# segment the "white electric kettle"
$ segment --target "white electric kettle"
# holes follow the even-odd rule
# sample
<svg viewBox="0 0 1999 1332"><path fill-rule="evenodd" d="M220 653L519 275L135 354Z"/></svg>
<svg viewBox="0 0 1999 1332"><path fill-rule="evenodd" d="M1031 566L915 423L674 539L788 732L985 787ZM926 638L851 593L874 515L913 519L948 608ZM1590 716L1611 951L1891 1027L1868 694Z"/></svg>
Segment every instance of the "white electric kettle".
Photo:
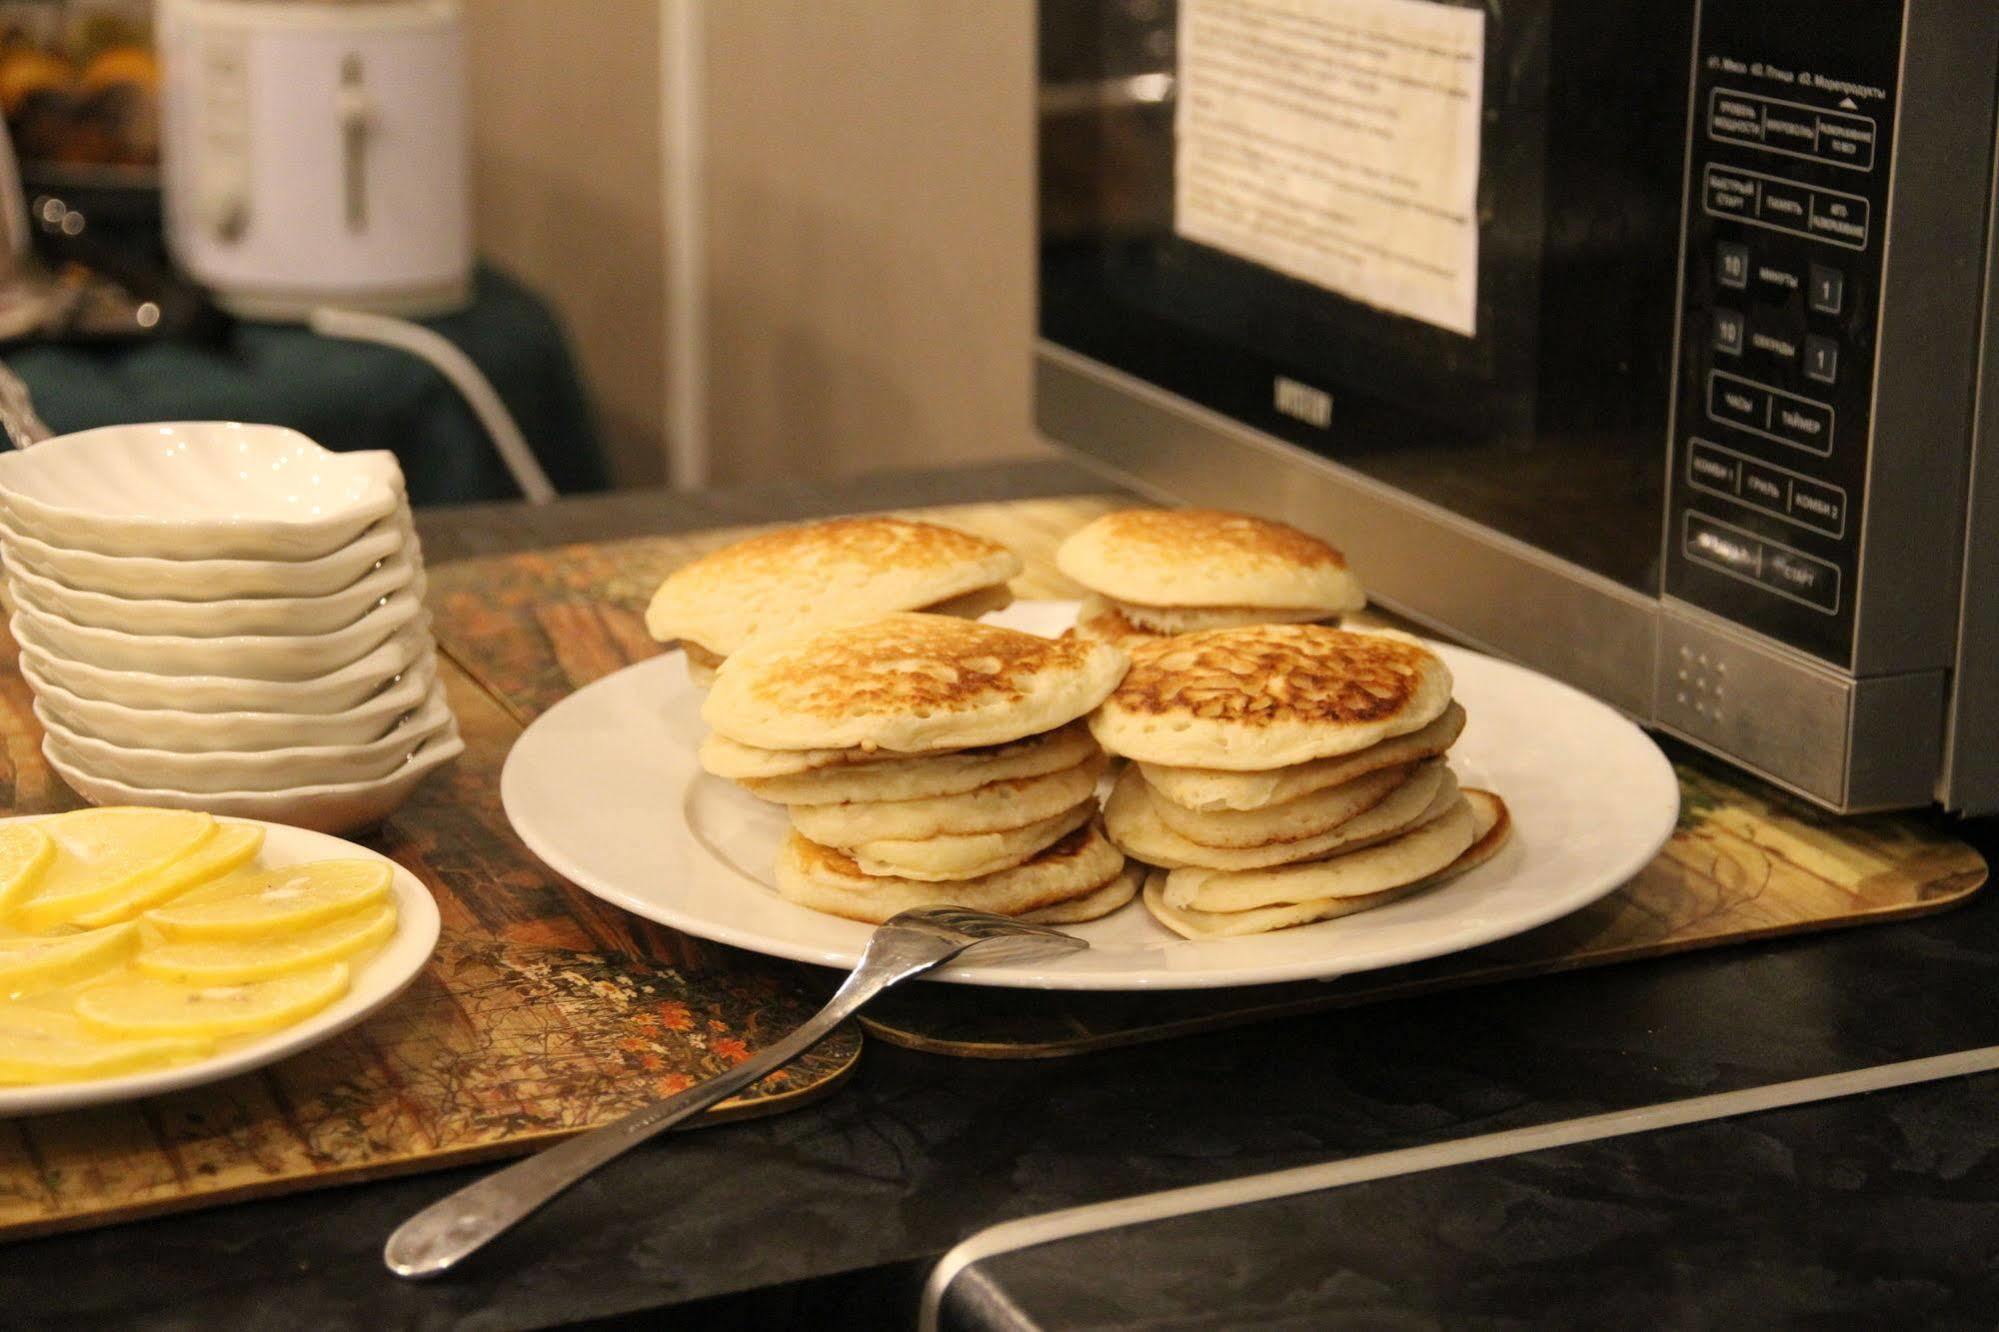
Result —
<svg viewBox="0 0 1999 1332"><path fill-rule="evenodd" d="M260 319L300 319L322 305L413 317L461 307L469 299L472 252L463 33L458 0L160 0L157 24L163 63L163 199L169 245L178 263L232 313Z"/></svg>

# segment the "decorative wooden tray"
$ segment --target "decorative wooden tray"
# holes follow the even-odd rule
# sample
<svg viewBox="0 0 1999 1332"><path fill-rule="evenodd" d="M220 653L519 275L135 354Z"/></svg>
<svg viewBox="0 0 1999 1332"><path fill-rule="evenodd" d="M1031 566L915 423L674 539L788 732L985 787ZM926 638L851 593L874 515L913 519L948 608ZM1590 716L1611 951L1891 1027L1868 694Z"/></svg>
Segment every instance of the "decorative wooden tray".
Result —
<svg viewBox="0 0 1999 1332"><path fill-rule="evenodd" d="M1179 994L1040 994L926 985L895 990L861 1020L870 1033L911 1048L963 1056L1009 1058L1067 1054L1406 994L1630 960L1771 936L1888 920L1938 910L1968 898L1985 881L1985 862L1937 817L1916 815L1834 819L1680 747L1672 749L1684 796L1680 826L1664 852L1633 882L1594 906L1528 934L1464 954L1338 981ZM659 578L682 562L748 534L737 529L562 549L448 566L432 579L440 630L455 656L523 721L579 686L659 650L642 631L641 612ZM1108 497L1079 497L910 511L1003 541L1023 556L1028 569L1013 585L1020 597L1074 597L1081 591L1052 568L1052 552L1062 537L1101 512L1130 502Z"/></svg>
<svg viewBox="0 0 1999 1332"><path fill-rule="evenodd" d="M0 1121L0 1236L13 1237L524 1152L726 1068L802 1022L820 1002L816 976L786 964L699 947L582 894L542 868L508 830L496 796L499 767L520 725L449 661L439 662L468 750L366 842L399 860L432 888L445 922L439 952L411 990L375 1017L337 1038L263 1070L188 1091L126 1104ZM0 673L0 717L6 745L0 788L11 813L46 813L79 803L43 763L26 687L10 666ZM716 1120L780 1110L831 1090L859 1056L860 1035L848 1028L807 1056L710 1112Z"/></svg>
<svg viewBox="0 0 1999 1332"><path fill-rule="evenodd" d="M1682 816L1672 840L1636 879L1592 906L1534 931L1463 953L1334 980L1208 992L1118 995L1007 992L1006 999L936 985L891 992L862 1021L870 1034L910 1048L969 1057L1016 1058L1067 1055L1278 1017L1440 990L1628 961L1788 934L1885 921L1933 912L1968 899L1987 878L1983 858L1923 817L1882 817L1836 820L1763 789L1751 792L1702 756L1674 751L1682 792Z"/></svg>
<svg viewBox="0 0 1999 1332"><path fill-rule="evenodd" d="M644 633L640 614L660 576L683 561L747 534L741 529L551 550L433 567L430 594L452 699L469 749L369 840L414 870L437 894L447 932L435 963L405 998L345 1036L253 1075L135 1104L0 1123L0 1235L21 1235L520 1152L730 1063L805 1018L832 975L688 938L637 919L569 887L533 860L507 827L495 791L500 764L520 727L579 686L659 650ZM889 1041L962 1056L1029 1057L1073 1052L1319 1008L1934 910L1969 896L1985 879L1982 859L1926 816L1833 821L1689 757L1677 756L1687 808L1669 849L1631 885L1586 912L1475 953L1339 982L1191 995L1045 995L911 986L870 1023ZM1029 564L1015 591L1023 597L1075 596L1048 560L1061 536L1120 501L1094 497L952 507L924 513L1010 543ZM0 669L0 792L13 812L47 812L77 803L44 764L24 682ZM849 1030L716 1112L720 1116L781 1110L830 1089L855 1063L860 1040Z"/></svg>

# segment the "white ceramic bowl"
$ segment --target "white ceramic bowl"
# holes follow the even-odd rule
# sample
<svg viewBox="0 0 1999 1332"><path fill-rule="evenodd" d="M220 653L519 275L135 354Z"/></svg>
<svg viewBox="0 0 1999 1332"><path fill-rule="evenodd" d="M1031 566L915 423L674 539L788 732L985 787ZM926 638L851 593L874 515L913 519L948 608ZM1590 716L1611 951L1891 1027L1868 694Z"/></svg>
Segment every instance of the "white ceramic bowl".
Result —
<svg viewBox="0 0 1999 1332"><path fill-rule="evenodd" d="M9 626L25 660L40 675L81 696L137 708L175 709L202 713L239 711L282 712L310 715L340 714L363 704L432 651L427 617L420 617L354 663L318 677L293 681L253 680L211 675L168 676L152 672L109 669L57 654L26 619L17 614Z"/></svg>
<svg viewBox="0 0 1999 1332"><path fill-rule="evenodd" d="M24 652L19 666L41 706L71 731L127 748L161 748L183 753L266 750L311 746L364 744L384 736L401 719L423 704L435 680L435 654L426 648L422 657L388 687L352 709L322 715L257 711L197 712L168 708L137 708L85 697L55 683L38 668L32 655Z"/></svg>
<svg viewBox="0 0 1999 1332"><path fill-rule="evenodd" d="M43 754L57 774L80 795L97 805L136 805L203 810L222 816L261 819L329 833L343 833L372 826L400 806L425 776L461 754L465 746L454 725L434 733L400 768L380 779L267 792L243 791L196 793L134 786L94 774L52 735L44 736Z"/></svg>
<svg viewBox="0 0 1999 1332"><path fill-rule="evenodd" d="M31 641L64 658L112 669L171 675L219 675L271 681L298 681L328 674L359 659L422 614L422 602L406 587L349 625L328 633L308 635L236 635L209 637L130 633L75 624L24 603L15 606L14 622L25 627Z"/></svg>
<svg viewBox="0 0 1999 1332"><path fill-rule="evenodd" d="M428 736L454 723L441 686L436 683L420 708L392 731L366 744L318 746L258 751L221 751L182 753L156 748L126 748L74 731L57 719L43 701L37 700L35 711L47 735L58 738L66 752L93 774L136 786L164 788L197 794L237 791L271 791L299 787L379 780L403 765Z"/></svg>
<svg viewBox="0 0 1999 1332"><path fill-rule="evenodd" d="M5 534L5 553L10 566L23 567L73 588L132 598L164 598L194 601L246 597L321 596L350 586L378 564L404 551L420 566L421 554L406 506L393 516L376 523L351 543L311 560L216 559L183 560L113 555L49 544L19 530Z"/></svg>
<svg viewBox="0 0 1999 1332"><path fill-rule="evenodd" d="M52 545L118 555L195 559L226 558L304 560L324 556L349 543L404 502L400 471L392 454L382 451L339 453L324 449L301 433L283 427L226 422L189 422L105 427L56 437L30 448L0 455L0 500L8 525Z"/></svg>
<svg viewBox="0 0 1999 1332"><path fill-rule="evenodd" d="M417 564L400 552L348 587L324 596L239 598L204 601L129 598L71 588L11 562L7 582L16 601L71 623L140 635L179 635L208 638L242 635L304 636L329 633L352 624L392 594L411 585L420 600L427 588Z"/></svg>

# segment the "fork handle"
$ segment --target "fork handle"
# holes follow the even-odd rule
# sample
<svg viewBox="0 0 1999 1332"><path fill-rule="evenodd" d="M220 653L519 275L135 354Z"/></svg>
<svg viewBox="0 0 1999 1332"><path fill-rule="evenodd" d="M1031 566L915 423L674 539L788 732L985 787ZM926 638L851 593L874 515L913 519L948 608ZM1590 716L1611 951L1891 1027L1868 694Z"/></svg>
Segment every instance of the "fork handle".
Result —
<svg viewBox="0 0 1999 1332"><path fill-rule="evenodd" d="M819 1012L789 1035L733 1068L663 1100L641 1107L606 1125L578 1135L472 1183L411 1217L391 1235L384 1249L384 1261L399 1277L420 1278L440 1274L515 1225L598 1167L765 1076L811 1048L876 994L924 967L906 970L854 972Z"/></svg>

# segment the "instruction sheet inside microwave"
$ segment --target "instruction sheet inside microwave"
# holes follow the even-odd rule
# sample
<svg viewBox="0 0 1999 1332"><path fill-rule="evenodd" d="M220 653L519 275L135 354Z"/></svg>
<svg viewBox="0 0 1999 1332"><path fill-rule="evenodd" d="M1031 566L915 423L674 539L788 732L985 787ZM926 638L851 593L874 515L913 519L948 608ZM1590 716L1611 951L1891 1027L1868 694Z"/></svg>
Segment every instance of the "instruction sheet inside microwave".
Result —
<svg viewBox="0 0 1999 1332"><path fill-rule="evenodd" d="M1422 0L1180 0L1174 217L1177 234L1376 307L1469 336L1475 335L1478 264L1477 196L1485 32L1483 11Z"/></svg>

